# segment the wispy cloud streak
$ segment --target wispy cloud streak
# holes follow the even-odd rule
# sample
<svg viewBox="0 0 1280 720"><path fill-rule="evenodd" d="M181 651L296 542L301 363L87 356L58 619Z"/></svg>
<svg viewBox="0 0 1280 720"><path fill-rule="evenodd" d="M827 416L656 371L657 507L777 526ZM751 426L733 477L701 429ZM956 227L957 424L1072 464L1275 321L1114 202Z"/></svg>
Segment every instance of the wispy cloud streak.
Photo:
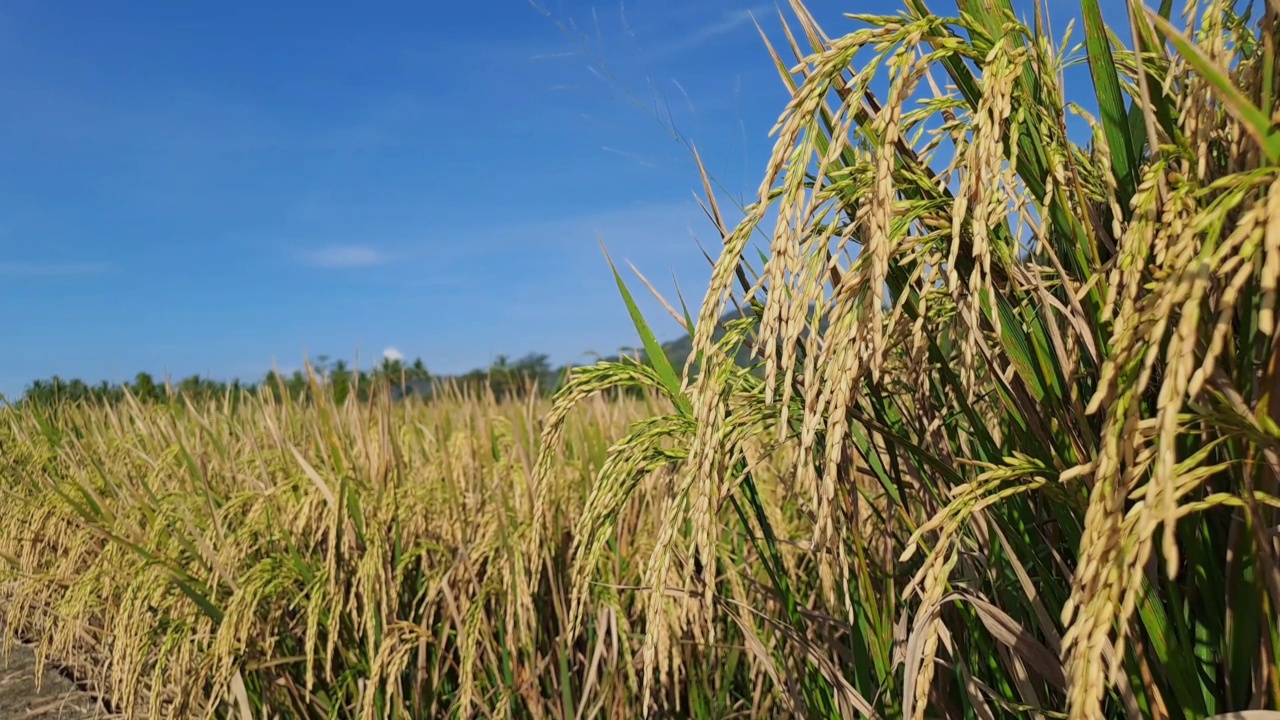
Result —
<svg viewBox="0 0 1280 720"><path fill-rule="evenodd" d="M12 278L23 277L55 277L92 275L103 274L110 271L110 266L100 263L55 263L33 262L10 262L0 261L0 277L8 277Z"/></svg>
<svg viewBox="0 0 1280 720"><path fill-rule="evenodd" d="M652 55L657 59L666 59L708 43L720 37L734 32L753 21L753 18L769 11L771 6L762 4L755 7L723 13L718 20L695 28L654 48Z"/></svg>
<svg viewBox="0 0 1280 720"><path fill-rule="evenodd" d="M331 245L305 254L304 258L307 263L314 267L330 269L345 269L371 267L386 264L390 259L388 255L378 249L365 245Z"/></svg>

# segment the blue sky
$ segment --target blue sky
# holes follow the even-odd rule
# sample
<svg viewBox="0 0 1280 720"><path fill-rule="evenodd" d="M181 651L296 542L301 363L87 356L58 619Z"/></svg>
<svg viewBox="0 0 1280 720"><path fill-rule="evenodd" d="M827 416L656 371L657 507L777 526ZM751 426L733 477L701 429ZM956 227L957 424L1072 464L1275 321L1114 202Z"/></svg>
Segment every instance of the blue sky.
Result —
<svg viewBox="0 0 1280 720"><path fill-rule="evenodd" d="M443 373L485 365L499 353L547 352L558 363L636 343L598 244L601 238L617 261L631 261L667 292L674 272L690 303L698 303L709 271L692 237L715 252L718 239L692 198L700 187L690 157L653 115L656 96L728 189L751 193L771 146L767 133L787 99L748 13L754 12L778 39L776 6L751 0L651 0L626 4L557 0L455 3L221 2L13 0L0 13L0 225L0 323L8 341L0 363L0 393L13 395L38 376L123 381L138 371L258 379L273 363L296 368L305 354L374 360L391 346ZM896 10L897 2L812 2L811 7L831 32L851 26L839 12ZM673 338L679 328L647 302L660 335ZM627 90L650 105L637 108Z"/></svg>

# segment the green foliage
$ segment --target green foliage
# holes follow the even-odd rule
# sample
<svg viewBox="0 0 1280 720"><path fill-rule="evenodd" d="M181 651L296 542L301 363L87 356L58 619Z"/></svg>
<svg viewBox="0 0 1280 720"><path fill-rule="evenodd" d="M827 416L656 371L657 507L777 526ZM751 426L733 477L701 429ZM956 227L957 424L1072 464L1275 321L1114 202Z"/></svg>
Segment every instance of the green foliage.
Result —
<svg viewBox="0 0 1280 720"><path fill-rule="evenodd" d="M1276 319L1280 264L1280 175L1275 148L1277 15L1271 3L1251 22L1226 2L1187 2L1188 31L1134 3L1131 28L1106 28L1098 2L1083 0L1084 44L1056 44L1046 31L1045 8L1023 21L1008 0L957 0L950 14L935 14L924 0L909 0L899 16L858 15L848 35L828 36L797 2L798 29L774 60L793 98L774 130L778 138L759 196L725 238L689 348L701 367L686 390L694 415L668 436L660 539L646 564L648 641L637 659L662 711L662 689L681 678L672 638L715 631L715 620L752 613L753 656L791 712L810 717L1084 718L1204 717L1280 703L1280 635L1260 628L1280 607L1280 560L1274 538L1280 495L1280 339ZM607 535L653 448L639 441L616 445L589 503L598 522L579 533ZM787 221L770 230L770 253L754 268L747 243L772 207ZM718 335L711 327L730 299L754 310ZM1087 63L1095 86L1072 91L1061 84L1067 67ZM787 478L786 498L768 498L757 487L772 472ZM631 381L628 367L590 378L598 386ZM580 550L580 563L604 563L598 538ZM1084 117L1088 138L1070 136L1073 115ZM807 526L777 527L791 512L811 520ZM746 348L755 360L750 373L737 360ZM1096 119L1074 102L1096 101Z"/></svg>
<svg viewBox="0 0 1280 720"><path fill-rule="evenodd" d="M398 399L411 396L431 398L443 392L472 392L484 390L499 396L522 395L532 392L548 394L558 388L567 368L552 368L546 355L531 353L513 362L500 355L488 369L479 369L457 376L433 376L420 358L410 363L387 359L371 370L353 370L344 359L332 360L322 355L305 370L296 370L286 375L271 370L259 383L228 382L193 376L176 381L158 382L147 372L138 373L133 382L118 384L104 382L92 386L79 379L67 381L57 377L34 381L17 402L47 406L85 402L117 404L129 395L141 402L202 401L216 399L238 400L261 393L280 399L307 400L321 391L342 404L349 396L366 403L383 391Z"/></svg>

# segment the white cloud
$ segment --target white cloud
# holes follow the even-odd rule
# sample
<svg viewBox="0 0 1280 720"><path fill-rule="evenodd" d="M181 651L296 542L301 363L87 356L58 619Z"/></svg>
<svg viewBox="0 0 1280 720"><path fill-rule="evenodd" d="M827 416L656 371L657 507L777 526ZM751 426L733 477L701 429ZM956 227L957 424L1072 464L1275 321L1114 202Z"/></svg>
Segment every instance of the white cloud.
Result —
<svg viewBox="0 0 1280 720"><path fill-rule="evenodd" d="M383 358L389 361L396 362L403 361L404 357L403 353L398 349L394 347L387 347L383 352Z"/></svg>
<svg viewBox="0 0 1280 720"><path fill-rule="evenodd" d="M378 249L364 245L332 245L306 254L306 259L309 264L317 267L338 269L349 268L370 267L384 264L389 261L389 257Z"/></svg>

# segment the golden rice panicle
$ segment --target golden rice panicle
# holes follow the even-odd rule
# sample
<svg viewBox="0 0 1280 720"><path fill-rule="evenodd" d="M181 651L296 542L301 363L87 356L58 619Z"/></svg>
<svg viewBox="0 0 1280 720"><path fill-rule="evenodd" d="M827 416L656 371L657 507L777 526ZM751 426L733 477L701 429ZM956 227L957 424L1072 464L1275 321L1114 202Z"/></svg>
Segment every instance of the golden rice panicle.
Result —
<svg viewBox="0 0 1280 720"><path fill-rule="evenodd" d="M654 389L662 387L662 383L648 367L631 363L601 363L594 366L574 368L549 411L542 419L538 450L531 481L533 486L532 519L530 550L536 557L549 540L545 536L546 524L552 510L558 468L557 463L562 457L566 428L571 414L589 398L616 388L639 387Z"/></svg>
<svg viewBox="0 0 1280 720"><path fill-rule="evenodd" d="M952 245L948 264L951 274L951 291L968 327L961 345L966 391L972 399L977 387L978 347L982 334L981 297L985 294L991 303L995 303L996 291L991 279L991 259L990 236L992 226L1005 220L1010 195L1016 198L1018 189L1004 184L1003 160L1004 126L1012 108L1012 98L1017 77L1022 72L1025 53L1002 38L993 45L986 58L981 83L981 95L973 121L972 138L957 165L961 180L952 214ZM966 282L961 284L958 270L960 247L970 246L972 268ZM999 314L991 313L992 331L999 333Z"/></svg>
<svg viewBox="0 0 1280 720"><path fill-rule="evenodd" d="M1260 278L1260 286L1262 291L1261 304L1259 312L1259 331L1270 337L1278 337L1276 320L1277 296L1277 287L1280 283L1280 178L1269 187L1266 210L1266 222L1263 237L1263 259ZM1247 281L1243 265L1237 275L1241 284ZM1238 286L1233 282L1233 289Z"/></svg>
<svg viewBox="0 0 1280 720"><path fill-rule="evenodd" d="M626 505L644 500L635 496L641 484L649 480L645 495L660 498L671 497L674 493L676 474L670 464L684 452L673 442L688 434L689 420L674 414L638 423L630 433L610 447L608 457L599 472L575 528L575 545L570 578L572 590L570 631L575 634L581 627L592 595L590 591L592 577L606 558L608 543L613 536Z"/></svg>
<svg viewBox="0 0 1280 720"><path fill-rule="evenodd" d="M685 378L692 404L693 429L687 463L667 503L660 532L644 569L645 584L650 592L645 604L648 631L642 652L645 681L645 712L649 712L655 687L674 677L680 666L673 661L671 634L684 631L685 612L673 611L665 587L674 570L673 557L682 551L681 537L686 521L691 525L692 537L684 555L691 566L696 554L703 566L697 595L709 607L714 593L717 517L723 469L717 459L719 445L717 438L723 412L724 379L730 372L731 360L712 337L727 300L739 261L754 228L763 217L765 202L747 208L747 216L725 241L725 247L714 269L695 329L689 363L701 362L696 378ZM680 573L681 590L691 591L689 574ZM768 196L768 184L761 186L762 200Z"/></svg>
<svg viewBox="0 0 1280 720"><path fill-rule="evenodd" d="M645 566L644 585L649 591L644 603L647 632L641 650L643 676L642 697L642 712L647 715L656 708L655 697L659 688L667 683L679 683L679 669L672 636L678 636L684 629L680 621L684 615L673 609L667 594L667 584L674 574L673 557L677 527L668 520L662 524L655 545ZM685 496L673 494L663 502L664 518L682 515L680 506L685 500Z"/></svg>
<svg viewBox="0 0 1280 720"><path fill-rule="evenodd" d="M863 31L842 39L838 44L803 62L798 68L803 81L772 131L778 135L760 189L758 201L733 235L750 235L770 203L777 208L778 218L770 237L770 256L761 275L761 283L748 294L768 288L759 334L765 346L766 399L772 402L780 384L778 372L783 371L781 405L784 419L792 392L791 380L798 343L810 316L808 304L818 300L828 272L839 258L827 256L830 241L839 226L833 218L824 228L819 215L830 199L807 191L806 169L816 159L820 178L847 147L848 132L839 132L823 154L817 144L825 138L815 119L824 108L827 97L835 88L856 96L859 87L847 87L841 75L851 57L877 36L874 31ZM717 262L717 274L731 274L741 261L741 252L736 245L727 245ZM848 129L855 118L849 107L839 106L831 117L837 129ZM847 239L846 235L836 249L837 257ZM808 326L816 329L820 320L813 318ZM709 308L713 317L718 316L719 306ZM796 295L785 292L789 287Z"/></svg>
<svg viewBox="0 0 1280 720"><path fill-rule="evenodd" d="M1214 91L1209 81L1178 59L1171 66L1167 83L1178 86L1178 125L1190 141L1185 152L1166 144L1162 157L1148 165L1134 201L1134 219L1118 237L1118 261L1111 271L1104 315L1115 321L1110 355L1088 409L1104 413L1103 446L1093 474L1094 484L1072 594L1062 616L1069 629L1063 642L1070 675L1072 717L1097 717L1107 683L1118 679L1131 620L1143 593L1144 569L1155 548L1156 531L1164 526L1160 544L1165 576L1176 577L1180 564L1175 526L1187 510L1181 503L1218 471L1201 465L1208 452L1182 460L1176 448L1185 435L1204 431L1187 423L1183 413L1219 372L1217 363L1228 345L1241 290L1256 276L1263 299L1258 309L1259 329L1270 335L1266 231L1274 223L1276 184L1274 172L1259 173L1234 156L1227 163L1238 174L1225 176L1213 150L1216 145L1241 146L1239 121L1210 102ZM1223 19L1232 16L1224 3L1190 3L1185 14L1189 24L1199 15L1198 48L1213 62L1225 66L1229 56ZM1155 416L1144 417L1139 399L1155 383ZM1211 204L1200 199L1211 182L1218 189ZM1126 513L1125 496L1137 500ZM1236 77L1250 77L1246 63Z"/></svg>

